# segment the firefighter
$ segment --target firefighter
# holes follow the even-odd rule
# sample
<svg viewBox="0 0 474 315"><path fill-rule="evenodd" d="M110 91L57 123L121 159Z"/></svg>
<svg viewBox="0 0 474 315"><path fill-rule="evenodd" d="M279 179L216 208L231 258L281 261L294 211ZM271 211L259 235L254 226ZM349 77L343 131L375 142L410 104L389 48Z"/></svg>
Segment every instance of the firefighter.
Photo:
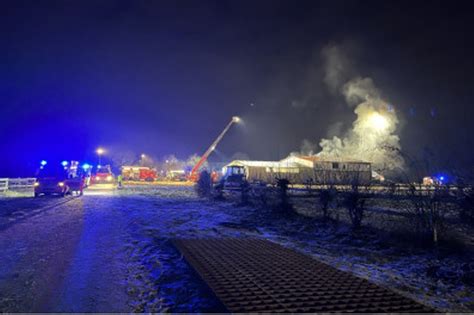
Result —
<svg viewBox="0 0 474 315"><path fill-rule="evenodd" d="M121 174L120 173L117 177L118 187L122 187L122 182L123 178Z"/></svg>

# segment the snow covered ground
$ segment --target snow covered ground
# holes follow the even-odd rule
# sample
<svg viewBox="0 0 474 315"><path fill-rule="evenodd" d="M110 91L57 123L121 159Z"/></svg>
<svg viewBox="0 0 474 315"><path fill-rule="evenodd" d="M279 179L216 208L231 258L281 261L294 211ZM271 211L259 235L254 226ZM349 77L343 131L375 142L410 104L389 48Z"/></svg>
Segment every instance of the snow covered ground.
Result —
<svg viewBox="0 0 474 315"><path fill-rule="evenodd" d="M172 245L169 239L188 237L262 237L307 253L330 264L394 289L429 305L448 310L474 310L473 284L455 272L464 267L462 258L447 254L443 257L434 255L431 251L408 249L401 251L399 247L378 240L378 235L369 230L354 236L343 222L337 225L321 222L309 217L283 214L271 210L237 206L235 200L216 202L196 198L192 187L160 187L134 186L119 190L90 190L82 197L54 198L0 198L0 309L4 312L121 312L152 311L193 312L224 311L225 309Z"/></svg>

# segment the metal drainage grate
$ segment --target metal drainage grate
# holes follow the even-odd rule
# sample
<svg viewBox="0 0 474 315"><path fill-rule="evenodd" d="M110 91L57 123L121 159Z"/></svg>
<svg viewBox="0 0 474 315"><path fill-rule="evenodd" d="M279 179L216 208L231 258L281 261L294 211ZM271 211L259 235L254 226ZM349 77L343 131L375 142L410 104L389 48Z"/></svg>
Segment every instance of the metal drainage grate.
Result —
<svg viewBox="0 0 474 315"><path fill-rule="evenodd" d="M302 254L268 241L256 239L186 239L174 240L175 245L231 312L432 312L432 310L405 297L346 272L341 271Z"/></svg>

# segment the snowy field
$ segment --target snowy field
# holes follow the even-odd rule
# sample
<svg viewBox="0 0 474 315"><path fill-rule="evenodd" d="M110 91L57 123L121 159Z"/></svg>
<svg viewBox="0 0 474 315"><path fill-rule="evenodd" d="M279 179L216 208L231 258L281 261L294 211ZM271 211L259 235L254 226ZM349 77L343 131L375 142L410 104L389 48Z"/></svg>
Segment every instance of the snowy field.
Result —
<svg viewBox="0 0 474 315"><path fill-rule="evenodd" d="M0 267L0 311L7 312L195 312L226 311L213 294L192 270L171 243L169 239L187 237L253 237L266 238L311 255L340 269L349 271L441 310L462 311L474 310L474 285L465 269L473 267L469 263L470 250L464 256L418 248L403 248L383 239L372 228L353 234L343 219L337 224L323 222L307 216L278 213L272 210L237 206L237 200L215 202L197 198L192 187L171 187L132 186L121 190L88 190L84 196L62 198L48 197L34 198L28 197L0 198L0 253L2 260ZM312 207L302 205L301 209Z"/></svg>

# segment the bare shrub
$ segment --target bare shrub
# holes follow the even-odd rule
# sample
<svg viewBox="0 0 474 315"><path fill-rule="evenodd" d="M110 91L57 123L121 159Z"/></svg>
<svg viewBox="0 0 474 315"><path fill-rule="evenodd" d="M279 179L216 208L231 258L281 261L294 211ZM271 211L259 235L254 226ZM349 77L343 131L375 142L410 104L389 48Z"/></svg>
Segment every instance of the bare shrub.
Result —
<svg viewBox="0 0 474 315"><path fill-rule="evenodd" d="M425 236L431 235L433 243L437 244L440 238L440 234L444 231L446 210L445 212L442 198L445 192L443 188L439 186L437 186L427 189L421 185L411 184L409 190L409 194L408 194L411 206L407 211L412 214L412 218L415 219L414 224L415 232L420 235Z"/></svg>
<svg viewBox="0 0 474 315"><path fill-rule="evenodd" d="M311 179L306 180L304 184L305 184L305 188L306 192L308 195L308 196L312 196L314 191L313 188L314 183L315 185L313 178L309 178Z"/></svg>
<svg viewBox="0 0 474 315"><path fill-rule="evenodd" d="M360 228L362 221L364 217L364 212L366 208L366 201L361 192L358 185L353 185L351 190L345 193L343 201L343 206L347 209L353 228L356 229Z"/></svg>
<svg viewBox="0 0 474 315"><path fill-rule="evenodd" d="M431 238L432 243L437 244L440 238L444 236L446 224L447 205L446 198L449 194L449 187L442 183L436 181L430 185L423 185L423 177L435 174L441 169L447 169L447 166L440 163L433 152L426 147L421 158L415 158L397 149L404 158L407 163L407 169L401 175L401 179L405 188L405 195L408 201L408 205L405 210L412 225L414 233L424 238Z"/></svg>
<svg viewBox="0 0 474 315"><path fill-rule="evenodd" d="M207 198L211 196L212 188L212 182L210 174L207 170L204 170L199 174L199 178L195 186L195 189L198 196L202 198Z"/></svg>
<svg viewBox="0 0 474 315"><path fill-rule="evenodd" d="M461 221L471 224L474 224L474 191L470 188L458 188L457 204L460 209L459 213Z"/></svg>
<svg viewBox="0 0 474 315"><path fill-rule="evenodd" d="M224 185L221 181L214 186L213 193L213 198L216 200L220 201L225 200L224 195Z"/></svg>
<svg viewBox="0 0 474 315"><path fill-rule="evenodd" d="M240 206L241 205L247 205L249 204L249 200L250 186L248 182L247 181L243 181L240 186L241 196Z"/></svg>
<svg viewBox="0 0 474 315"><path fill-rule="evenodd" d="M261 183L256 183L251 186L250 194L252 199L256 204L257 205L262 208L266 207L268 203L268 194L269 190L267 186L265 184Z"/></svg>
<svg viewBox="0 0 474 315"><path fill-rule="evenodd" d="M328 219L329 217L329 208L331 203L336 199L337 191L334 187L331 186L331 187L324 189L323 188L320 192L319 198L318 200L322 210L324 219Z"/></svg>
<svg viewBox="0 0 474 315"><path fill-rule="evenodd" d="M288 180L284 178L281 178L277 179L277 186L279 189L279 208L282 210L291 210L292 208L291 204L289 203L288 192L289 184L290 184L289 180Z"/></svg>

